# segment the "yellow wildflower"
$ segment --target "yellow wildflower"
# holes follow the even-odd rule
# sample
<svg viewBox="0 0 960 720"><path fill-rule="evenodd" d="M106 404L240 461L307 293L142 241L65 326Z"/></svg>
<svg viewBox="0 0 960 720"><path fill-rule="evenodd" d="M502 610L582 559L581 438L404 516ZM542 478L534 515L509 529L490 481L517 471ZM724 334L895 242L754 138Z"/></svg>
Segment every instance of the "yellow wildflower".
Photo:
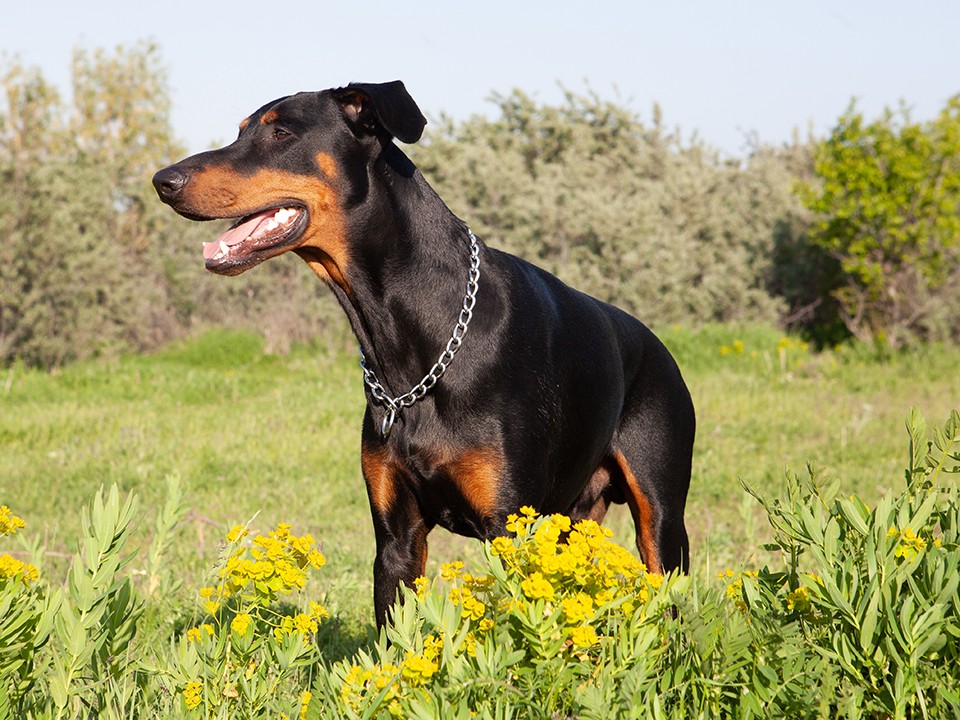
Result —
<svg viewBox="0 0 960 720"><path fill-rule="evenodd" d="M188 683L182 692L185 704L188 710L193 710L201 704L202 700L202 683L194 681Z"/></svg>
<svg viewBox="0 0 960 720"><path fill-rule="evenodd" d="M0 578L5 579L19 576L26 584L39 579L39 572L37 568L31 564L18 560L11 555L5 553L0 556Z"/></svg>
<svg viewBox="0 0 960 720"><path fill-rule="evenodd" d="M249 628L251 621L251 616L246 613L240 613L235 616L231 622L231 629L239 635L243 636Z"/></svg>
<svg viewBox="0 0 960 720"><path fill-rule="evenodd" d="M310 601L309 606L310 612L310 616L314 618L318 623L330 617L328 610L322 605L314 601Z"/></svg>
<svg viewBox="0 0 960 720"><path fill-rule="evenodd" d="M900 544L894 553L896 557L909 561L913 559L927 544L925 539L916 535L914 531L910 528L905 528L901 534L901 539Z"/></svg>
<svg viewBox="0 0 960 720"><path fill-rule="evenodd" d="M521 587L525 595L533 600L541 598L546 599L551 599L554 594L554 587L544 577L540 572L534 572L523 581L521 583Z"/></svg>
<svg viewBox="0 0 960 720"><path fill-rule="evenodd" d="M565 598L560 602L568 623L572 624L581 624L592 617L594 608L593 599L584 593L580 592L576 596Z"/></svg>
<svg viewBox="0 0 960 720"><path fill-rule="evenodd" d="M300 720L305 720L310 702L312 698L312 693L306 690L301 693L300 700L301 708L299 718L300 716Z"/></svg>
<svg viewBox="0 0 960 720"><path fill-rule="evenodd" d="M808 588L801 586L789 593L786 600L788 610L797 612L802 615L809 614L812 610L812 605L809 598Z"/></svg>
<svg viewBox="0 0 960 720"><path fill-rule="evenodd" d="M442 564L440 568L440 574L442 579L446 581L452 581L460 577L464 564L460 561L455 561L450 563Z"/></svg>
<svg viewBox="0 0 960 720"><path fill-rule="evenodd" d="M584 625L570 629L570 638L574 646L578 648L587 648L597 643L599 639L593 627L589 625Z"/></svg>
<svg viewBox="0 0 960 720"><path fill-rule="evenodd" d="M495 556L501 557L508 559L515 555L517 553L517 549L512 540L505 537L496 537L491 544L491 553Z"/></svg>
<svg viewBox="0 0 960 720"><path fill-rule="evenodd" d="M482 618L486 611L486 606L472 595L463 599L463 608L461 612L461 617L470 619L477 620Z"/></svg>
<svg viewBox="0 0 960 720"><path fill-rule="evenodd" d="M0 505L0 535L9 535L16 534L18 530L25 527L25 522L20 518L14 515L11 509L5 505Z"/></svg>
<svg viewBox="0 0 960 720"><path fill-rule="evenodd" d="M247 527L240 525L236 525L227 533L226 538L227 542L232 543L244 538L250 533Z"/></svg>
<svg viewBox="0 0 960 720"><path fill-rule="evenodd" d="M408 653L401 670L403 677L415 686L421 686L427 683L430 679L439 669L439 664L433 660L428 658L423 655Z"/></svg>

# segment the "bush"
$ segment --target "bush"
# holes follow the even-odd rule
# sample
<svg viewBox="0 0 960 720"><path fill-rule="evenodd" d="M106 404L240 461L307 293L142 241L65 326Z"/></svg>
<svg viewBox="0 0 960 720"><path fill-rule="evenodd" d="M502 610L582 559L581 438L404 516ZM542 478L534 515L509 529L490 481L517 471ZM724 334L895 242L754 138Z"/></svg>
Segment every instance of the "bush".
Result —
<svg viewBox="0 0 960 720"><path fill-rule="evenodd" d="M912 122L906 109L885 112L881 118L869 123L851 105L829 137L816 146L815 182L800 185L801 198L817 218L810 231L812 242L839 262L841 272L834 292L842 318L850 332L863 341L900 346L915 338L956 340L960 335L957 298L960 240L960 95L950 99L935 120L927 123Z"/></svg>
<svg viewBox="0 0 960 720"><path fill-rule="evenodd" d="M540 106L519 90L495 98L500 116L493 120L476 117L458 124L444 118L420 145L409 148L410 155L454 211L467 220L484 240L537 263L579 289L616 304L655 325L681 321L767 321L779 319L786 306L774 293L774 286L783 286L782 273L773 263L775 245L801 233L805 223L800 202L790 193L795 174L809 165L809 156L801 144L780 150L760 147L744 162L721 159L718 153L695 139L687 141L663 125L659 108L654 107L652 123L643 123L633 111L597 97L569 94L559 106Z"/></svg>

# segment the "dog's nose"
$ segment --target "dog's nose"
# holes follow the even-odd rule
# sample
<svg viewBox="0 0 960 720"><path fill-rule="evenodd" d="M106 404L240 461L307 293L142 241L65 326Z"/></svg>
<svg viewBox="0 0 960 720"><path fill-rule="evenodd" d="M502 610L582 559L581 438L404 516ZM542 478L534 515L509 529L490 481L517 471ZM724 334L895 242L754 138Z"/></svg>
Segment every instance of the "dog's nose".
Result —
<svg viewBox="0 0 960 720"><path fill-rule="evenodd" d="M183 188L189 180L189 175L175 166L171 166L158 171L153 178L153 184L161 200L168 203L176 200Z"/></svg>

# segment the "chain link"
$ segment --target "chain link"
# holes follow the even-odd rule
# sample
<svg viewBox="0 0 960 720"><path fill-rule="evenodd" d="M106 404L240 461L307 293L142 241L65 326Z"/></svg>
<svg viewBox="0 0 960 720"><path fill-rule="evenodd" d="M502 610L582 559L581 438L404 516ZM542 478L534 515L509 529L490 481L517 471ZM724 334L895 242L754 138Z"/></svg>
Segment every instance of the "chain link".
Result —
<svg viewBox="0 0 960 720"><path fill-rule="evenodd" d="M470 267L466 291L458 319L450 338L435 364L417 385L402 395L392 398L379 380L373 369L367 366L362 347L358 348L361 356L360 365L363 371L364 382L375 401L384 406L386 411L381 427L381 434L384 439L388 437L393 426L402 410L413 405L424 397L436 384L446 371L461 346L471 320L479 287L480 271L480 249L478 240L472 231L468 229L470 241Z"/></svg>

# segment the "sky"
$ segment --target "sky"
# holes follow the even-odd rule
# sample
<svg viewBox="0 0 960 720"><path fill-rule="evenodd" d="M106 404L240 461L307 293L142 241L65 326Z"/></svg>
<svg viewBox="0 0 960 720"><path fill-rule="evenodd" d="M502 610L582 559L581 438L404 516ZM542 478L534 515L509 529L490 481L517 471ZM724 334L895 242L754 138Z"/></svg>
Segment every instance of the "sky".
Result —
<svg viewBox="0 0 960 720"><path fill-rule="evenodd" d="M351 83L402 80L428 119L497 114L490 96L520 89L544 104L561 102L564 90L592 92L632 108L643 121L651 121L653 103L660 104L665 124L733 156L744 154L752 137L770 144L788 143L795 132L824 136L854 97L868 119L905 100L916 120L933 118L950 96L960 93L960 1L920 0L910 3L881 0L697 0L554 2L423 0L419 2L258 0L141 2L41 0L9 1L0 16L0 53L41 69L46 79L68 92L70 56L75 47L108 49L150 39L159 45L168 74L174 131L192 153L235 138L238 121L269 100L301 90L317 90Z"/></svg>

